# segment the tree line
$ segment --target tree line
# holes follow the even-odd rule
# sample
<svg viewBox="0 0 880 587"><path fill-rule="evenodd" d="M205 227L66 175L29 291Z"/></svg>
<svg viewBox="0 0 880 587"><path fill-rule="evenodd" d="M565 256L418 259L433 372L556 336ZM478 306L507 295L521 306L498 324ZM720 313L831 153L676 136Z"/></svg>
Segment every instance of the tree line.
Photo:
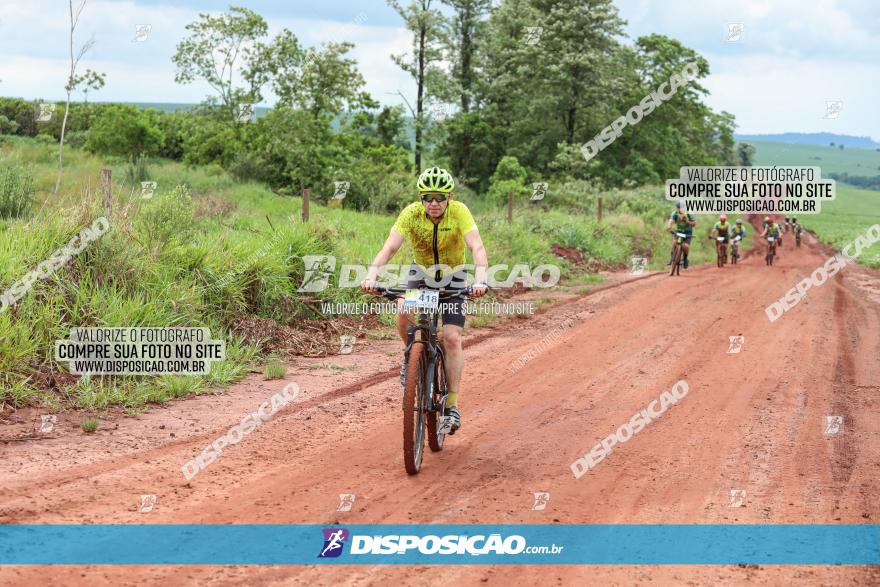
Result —
<svg viewBox="0 0 880 587"><path fill-rule="evenodd" d="M66 135L66 143L105 155L130 158L162 157L194 164L219 164L241 179L264 181L275 189L295 191L307 187L330 193L334 181L350 181L349 202L359 208L394 208L397 194L412 192L412 174L427 164L447 165L466 186L482 194L499 181L585 181L608 187L662 183L684 165L749 164L754 150L733 141L734 116L713 111L702 101L708 91L699 83L711 71L706 59L674 39L652 33L628 43L622 28L625 24L611 0L502 0L496 6L489 0L388 0L412 36L410 50L390 57L412 80L412 91L400 90L400 106L383 106L365 91L365 81L350 53L354 45L342 40L305 48L292 31L284 29L270 38L266 20L252 10L233 6L223 14L202 14L187 27L173 57L176 83L206 82L214 92L200 106L183 112L161 112L119 104L73 103L64 123L60 116L39 123L34 116L35 102L0 98L0 133ZM580 147L689 63L697 64L700 75L587 162ZM276 100L265 116L254 118L249 109L272 95Z"/></svg>

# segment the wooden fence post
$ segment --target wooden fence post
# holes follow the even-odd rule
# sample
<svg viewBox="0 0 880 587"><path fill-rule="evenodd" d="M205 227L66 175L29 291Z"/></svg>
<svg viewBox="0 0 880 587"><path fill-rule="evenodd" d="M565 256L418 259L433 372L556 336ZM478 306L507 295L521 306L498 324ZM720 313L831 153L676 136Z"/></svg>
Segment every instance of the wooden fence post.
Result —
<svg viewBox="0 0 880 587"><path fill-rule="evenodd" d="M112 213L112 173L111 169L105 169L107 168L101 170L101 185L103 197L103 206L108 215Z"/></svg>
<svg viewBox="0 0 880 587"><path fill-rule="evenodd" d="M309 210L310 192L310 188L305 188L302 193L302 222L308 222L309 218Z"/></svg>
<svg viewBox="0 0 880 587"><path fill-rule="evenodd" d="M599 195L598 200L597 211L598 221L602 222L603 214L603 198Z"/></svg>
<svg viewBox="0 0 880 587"><path fill-rule="evenodd" d="M508 224L512 223L514 194L512 192L508 192L508 199L507 220Z"/></svg>

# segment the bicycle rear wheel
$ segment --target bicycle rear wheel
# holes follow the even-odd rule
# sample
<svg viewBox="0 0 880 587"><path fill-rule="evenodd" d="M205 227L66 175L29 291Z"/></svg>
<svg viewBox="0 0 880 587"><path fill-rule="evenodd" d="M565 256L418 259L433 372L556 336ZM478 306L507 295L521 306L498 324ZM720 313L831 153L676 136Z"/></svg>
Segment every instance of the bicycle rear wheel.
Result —
<svg viewBox="0 0 880 587"><path fill-rule="evenodd" d="M680 268L682 257L683 252L683 248L681 244L677 243L674 249L672 268L670 275L676 275L680 274Z"/></svg>
<svg viewBox="0 0 880 587"><path fill-rule="evenodd" d="M438 352L437 361L435 364L434 387L432 395L432 399L433 403L442 407L441 402L445 400L448 389L445 368L445 360L442 352ZM441 422L441 412L430 410L426 414L427 421L428 443L432 452L437 452L442 450L446 434L438 432Z"/></svg>
<svg viewBox="0 0 880 587"><path fill-rule="evenodd" d="M418 473L422 464L426 425L423 398L427 397L426 381L427 369L424 343L414 342L408 356L407 377L403 403L403 444L404 464L408 474L413 475Z"/></svg>

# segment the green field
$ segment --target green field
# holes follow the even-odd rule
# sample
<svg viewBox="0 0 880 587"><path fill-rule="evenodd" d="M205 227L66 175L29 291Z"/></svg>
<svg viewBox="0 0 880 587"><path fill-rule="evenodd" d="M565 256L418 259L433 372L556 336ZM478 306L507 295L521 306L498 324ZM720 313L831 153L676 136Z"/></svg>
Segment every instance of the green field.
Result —
<svg viewBox="0 0 880 587"><path fill-rule="evenodd" d="M768 142L753 142L757 152L754 159L755 165L802 166L817 166L822 168L823 177L830 173L847 173L854 176L863 176L867 177L880 176L880 151L854 148L839 149L838 147Z"/></svg>
<svg viewBox="0 0 880 587"><path fill-rule="evenodd" d="M822 203L822 213L800 216L799 222L837 250L849 243L857 236L864 233L869 226L880 223L880 191L854 187L838 181L835 201ZM880 152L863 149L850 148L840 149L828 146L790 144L786 143L756 142L755 165L804 166L820 166L824 178L829 173L845 173L858 176L880 176ZM863 252L859 260L863 264L874 267L880 267L880 242Z"/></svg>
<svg viewBox="0 0 880 587"><path fill-rule="evenodd" d="M838 182L836 200L822 203L822 212L819 214L800 216L799 221L805 228L814 232L823 241L831 245L837 250L850 243L857 236L862 235L869 226L880 223L880 191L859 189ZM872 267L880 267L880 242L862 252L859 262Z"/></svg>

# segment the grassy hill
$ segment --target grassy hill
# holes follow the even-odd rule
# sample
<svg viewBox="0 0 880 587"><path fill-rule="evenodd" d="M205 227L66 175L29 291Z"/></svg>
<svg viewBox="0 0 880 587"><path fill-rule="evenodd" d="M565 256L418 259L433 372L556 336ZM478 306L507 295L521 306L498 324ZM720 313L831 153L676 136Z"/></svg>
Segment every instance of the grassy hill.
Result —
<svg viewBox="0 0 880 587"><path fill-rule="evenodd" d="M830 173L848 173L849 175L871 177L880 176L880 151L855 148L847 148L841 149L837 147L773 142L755 142L756 151L755 160L755 165L768 165L791 166L803 165L818 166L822 169L823 177Z"/></svg>
<svg viewBox="0 0 880 587"><path fill-rule="evenodd" d="M808 145L827 146L833 141L835 145L844 144L846 148L852 148L875 149L880 147L880 143L867 136L856 136L825 132L821 133L790 133L768 134L734 134L735 139L739 141L758 142L767 142Z"/></svg>

